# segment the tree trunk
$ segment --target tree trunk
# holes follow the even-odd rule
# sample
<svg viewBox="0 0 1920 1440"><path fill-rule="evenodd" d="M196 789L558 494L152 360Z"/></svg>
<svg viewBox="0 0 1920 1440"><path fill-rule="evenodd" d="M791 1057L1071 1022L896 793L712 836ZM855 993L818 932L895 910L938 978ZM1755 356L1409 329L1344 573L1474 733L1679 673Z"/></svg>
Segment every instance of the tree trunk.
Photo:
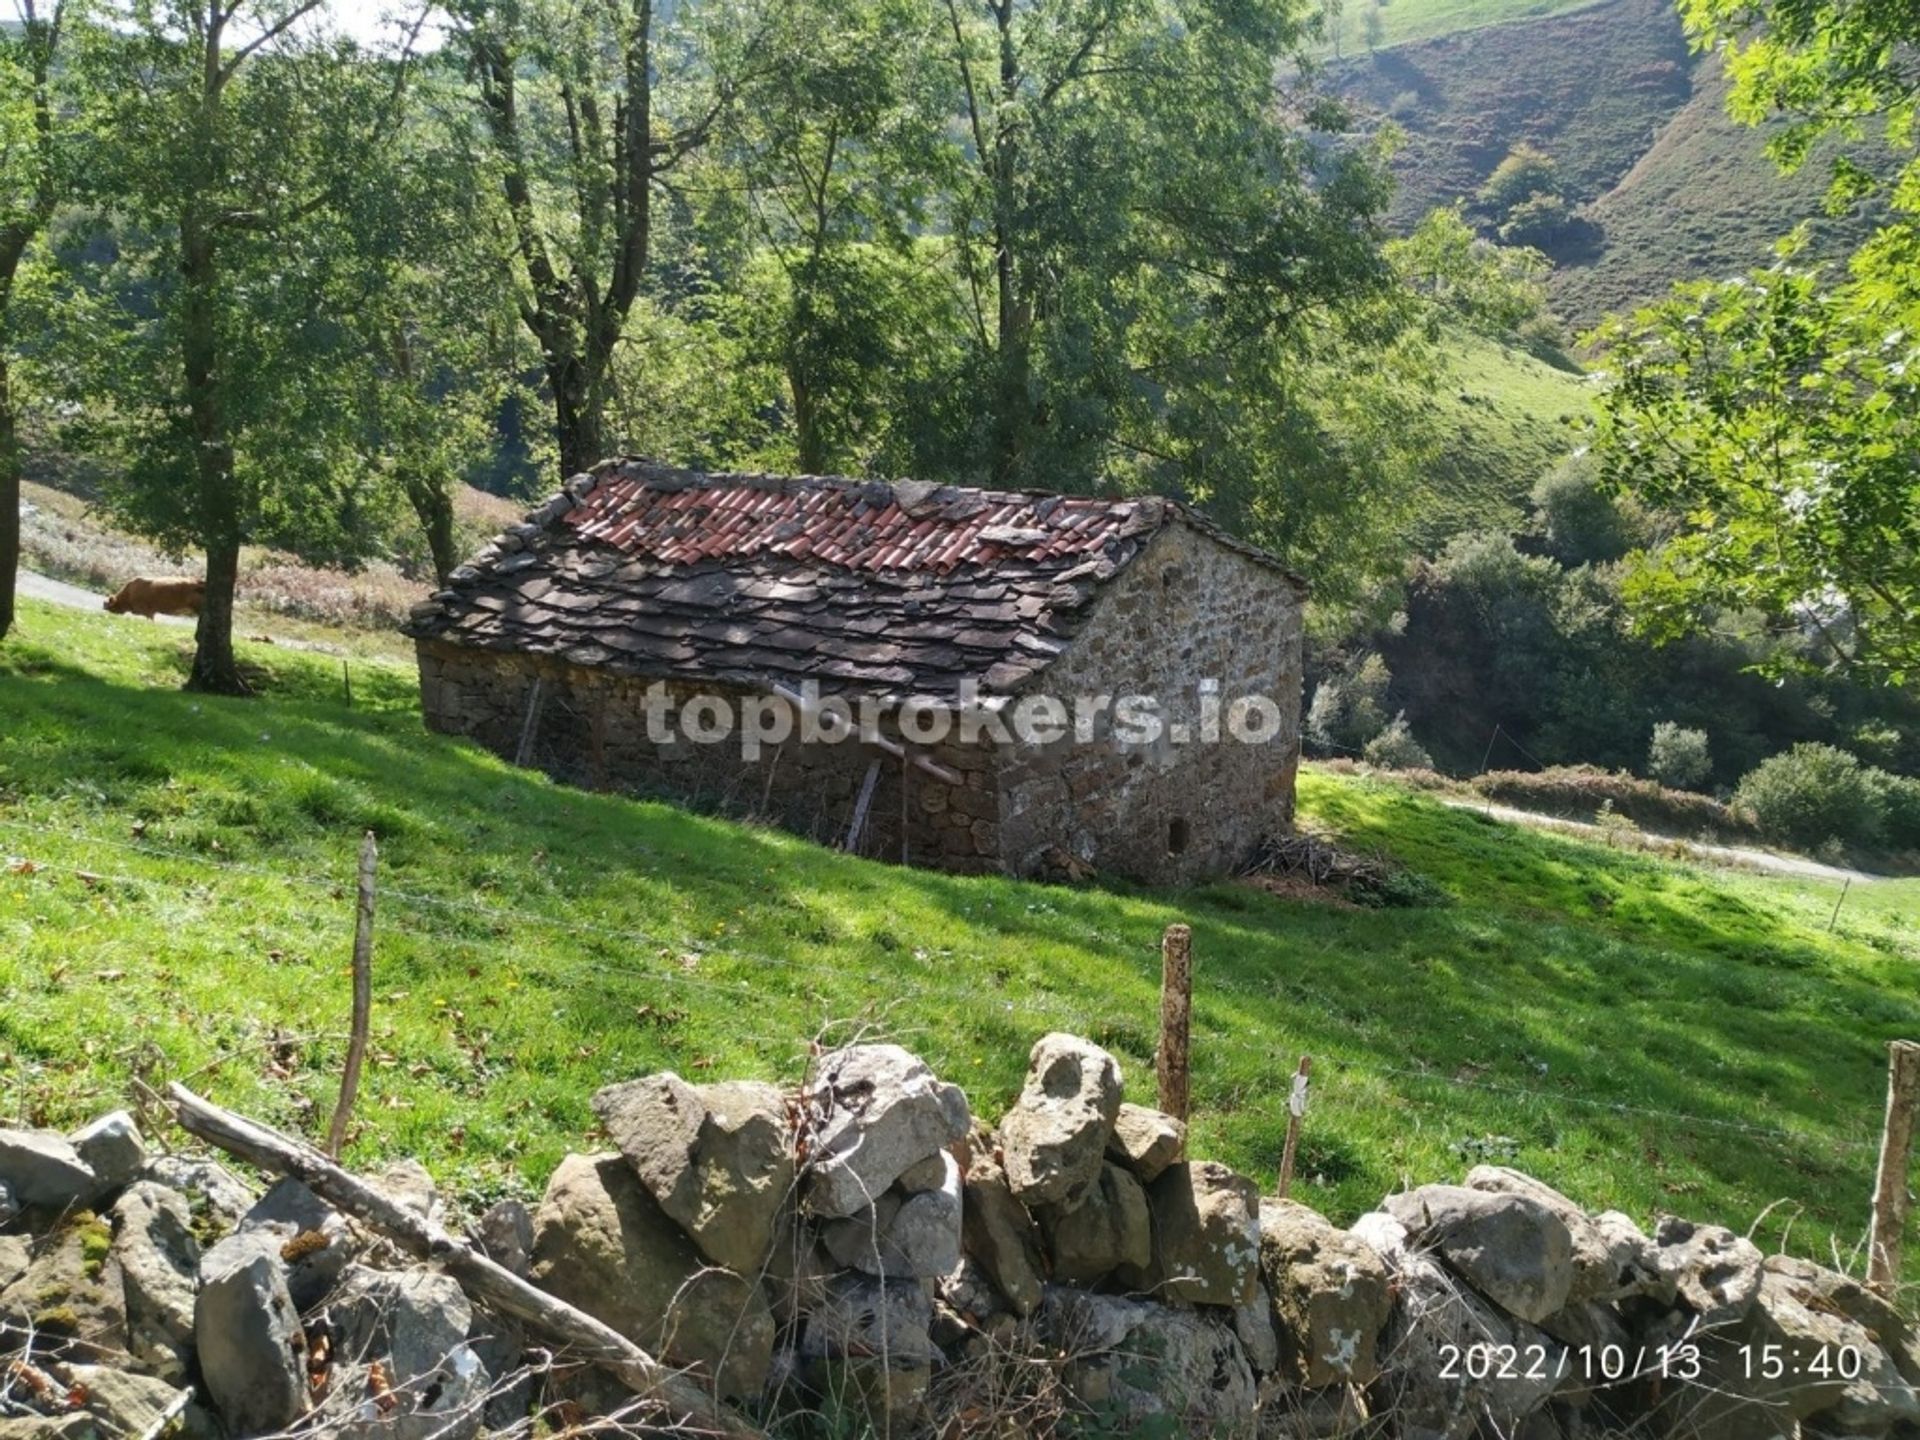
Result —
<svg viewBox="0 0 1920 1440"><path fill-rule="evenodd" d="M404 488L423 530L428 545L438 584L445 589L452 571L460 563L455 548L455 520L453 499L447 489L429 476L417 475L406 480Z"/></svg>
<svg viewBox="0 0 1920 1440"><path fill-rule="evenodd" d="M1030 352L1032 309L1021 293L1020 270L1015 253L1016 178L1021 157L1007 112L1018 98L1021 82L1019 56L1012 32L1013 0L1004 0L994 11L999 40L1000 82L1003 105L992 155L980 158L991 167L995 211L996 347L998 364L991 464L996 484L1013 484L1026 453L1028 424L1032 411L1030 395Z"/></svg>
<svg viewBox="0 0 1920 1440"><path fill-rule="evenodd" d="M232 640L233 606L242 530L233 448L227 430L220 391L216 293L217 271L213 237L202 217L191 209L182 218L182 362L198 479L197 521L206 549L205 597L196 632L196 651L187 689L226 694L250 694L235 661Z"/></svg>
<svg viewBox="0 0 1920 1440"><path fill-rule="evenodd" d="M587 470L606 456L601 412L595 401L587 363L577 356L565 355L550 360L547 366L549 385L553 395L560 469L562 482Z"/></svg>
<svg viewBox="0 0 1920 1440"><path fill-rule="evenodd" d="M15 597L20 551L20 516L22 465L13 410L4 323L0 323L0 641L11 631L15 615Z"/></svg>

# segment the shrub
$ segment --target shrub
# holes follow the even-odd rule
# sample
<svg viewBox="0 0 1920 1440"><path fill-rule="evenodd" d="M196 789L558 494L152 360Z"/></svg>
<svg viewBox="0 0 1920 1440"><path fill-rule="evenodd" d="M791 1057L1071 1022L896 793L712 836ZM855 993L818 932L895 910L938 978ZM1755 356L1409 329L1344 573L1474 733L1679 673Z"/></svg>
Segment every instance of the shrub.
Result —
<svg viewBox="0 0 1920 1440"><path fill-rule="evenodd" d="M1881 841L1887 848L1897 851L1920 851L1920 780L1910 776L1894 774L1876 768L1865 771L1866 779L1878 797L1881 813Z"/></svg>
<svg viewBox="0 0 1920 1440"><path fill-rule="evenodd" d="M1535 527L1544 538L1548 552L1567 567L1615 560L1647 542L1647 528L1643 516L1629 504L1613 496L1602 485L1597 463L1589 452L1583 451L1564 460L1537 483L1532 494Z"/></svg>
<svg viewBox="0 0 1920 1440"><path fill-rule="evenodd" d="M1432 758L1414 737L1405 716L1401 711L1381 732L1366 743L1363 754L1367 763L1380 768L1395 770L1432 770Z"/></svg>
<svg viewBox="0 0 1920 1440"><path fill-rule="evenodd" d="M1589 766L1558 766L1535 772L1490 771L1472 779L1470 787L1489 798L1515 807L1591 823L1601 811L1622 817L1657 833L1689 837L1704 833L1750 839L1756 832L1746 816L1707 796L1691 792L1666 788L1651 780Z"/></svg>
<svg viewBox="0 0 1920 1440"><path fill-rule="evenodd" d="M1740 781L1735 802L1751 811L1762 831L1774 839L1813 848L1831 840L1850 845L1871 845L1880 838L1885 801L1868 771L1853 754L1825 744L1803 743L1766 759Z"/></svg>
<svg viewBox="0 0 1920 1440"><path fill-rule="evenodd" d="M1312 745L1324 751L1358 753L1387 727L1387 706L1391 677L1385 662L1378 654L1368 653L1349 663L1341 672L1324 680L1316 689L1306 719L1307 738Z"/></svg>
<svg viewBox="0 0 1920 1440"><path fill-rule="evenodd" d="M1702 730L1686 728L1674 722L1662 721L1653 726L1646 771L1648 777L1668 787L1683 790L1697 790L1712 772L1708 735Z"/></svg>

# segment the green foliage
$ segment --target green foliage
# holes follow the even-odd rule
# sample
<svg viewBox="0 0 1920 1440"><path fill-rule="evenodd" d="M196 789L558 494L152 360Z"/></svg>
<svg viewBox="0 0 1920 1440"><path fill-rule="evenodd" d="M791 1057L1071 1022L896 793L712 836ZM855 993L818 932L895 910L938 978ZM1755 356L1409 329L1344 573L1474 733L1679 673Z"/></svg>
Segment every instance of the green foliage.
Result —
<svg viewBox="0 0 1920 1440"><path fill-rule="evenodd" d="M1497 223L1502 222L1520 206L1540 196L1560 198L1563 190L1557 161L1536 146L1523 141L1513 146L1478 190L1475 197L1477 207Z"/></svg>
<svg viewBox="0 0 1920 1440"><path fill-rule="evenodd" d="M1377 653L1362 653L1317 685L1306 718L1307 739L1325 753L1358 753L1387 728L1391 675L1385 662Z"/></svg>
<svg viewBox="0 0 1920 1440"><path fill-rule="evenodd" d="M1874 767L1865 772L1868 784L1875 794L1881 821L1880 840L1887 850L1909 854L1920 851L1920 779L1910 775L1896 774Z"/></svg>
<svg viewBox="0 0 1920 1440"><path fill-rule="evenodd" d="M1509 245L1552 246L1565 237L1573 223L1572 205L1559 194L1536 193L1507 209L1505 219L1498 227L1499 238Z"/></svg>
<svg viewBox="0 0 1920 1440"><path fill-rule="evenodd" d="M1582 451L1568 457L1542 478L1533 491L1534 523L1551 555L1567 567L1617 560L1651 541L1651 526L1631 498L1617 494L1603 483L1598 464L1590 452Z"/></svg>
<svg viewBox="0 0 1920 1440"><path fill-rule="evenodd" d="M1513 336L1547 312L1543 279L1551 265L1535 250L1495 245L1476 235L1456 207L1431 211L1408 237L1388 242L1384 252L1405 283L1443 312L1456 316L1471 328L1496 336Z"/></svg>
<svg viewBox="0 0 1920 1440"><path fill-rule="evenodd" d="M1433 764L1431 756L1414 736L1404 712L1400 712L1377 734L1363 746L1363 757L1369 765L1390 770L1409 769L1431 769Z"/></svg>
<svg viewBox="0 0 1920 1440"><path fill-rule="evenodd" d="M1711 776L1713 768L1708 735L1704 730L1688 728L1669 721L1660 721L1653 726L1645 774L1666 787L1682 790L1698 789Z"/></svg>
<svg viewBox="0 0 1920 1440"><path fill-rule="evenodd" d="M1740 280L1683 286L1672 299L1602 329L1615 379L1603 398L1595 448L1609 482L1677 520L1676 533L1641 565L1627 593L1647 634L1664 640L1705 626L1722 610L1751 608L1791 620L1817 640L1822 661L1898 685L1920 659L1920 474L1912 463L1908 418L1920 408L1920 287L1915 281L1920 234L1891 230L1857 260L1853 277L1837 287L1786 259Z"/></svg>
<svg viewBox="0 0 1920 1440"><path fill-rule="evenodd" d="M1869 845L1879 839L1884 815L1883 802L1878 789L1856 757L1827 744L1804 743L1766 760L1739 781L1735 802L1752 811L1765 834L1809 849L1834 840L1843 845Z"/></svg>

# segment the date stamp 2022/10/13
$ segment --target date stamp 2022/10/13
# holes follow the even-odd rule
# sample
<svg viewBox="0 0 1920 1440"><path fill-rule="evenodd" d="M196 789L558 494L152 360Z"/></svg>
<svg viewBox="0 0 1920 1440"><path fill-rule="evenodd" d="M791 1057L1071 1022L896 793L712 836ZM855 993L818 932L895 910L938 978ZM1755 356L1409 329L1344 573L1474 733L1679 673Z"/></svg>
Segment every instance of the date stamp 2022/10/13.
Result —
<svg viewBox="0 0 1920 1440"><path fill-rule="evenodd" d="M1480 1343L1464 1345L1444 1344L1438 1348L1442 1379L1489 1380L1516 1379L1557 1381L1572 1377L1604 1385L1651 1377L1680 1381L1700 1380L1706 1375L1708 1359L1700 1339L1685 1339L1670 1343L1645 1346L1563 1346L1538 1343L1523 1345ZM1711 1346L1715 1380L1794 1381L1852 1381L1860 1378L1866 1365L1861 1350L1848 1345L1807 1347L1767 1343L1743 1344L1708 1342Z"/></svg>

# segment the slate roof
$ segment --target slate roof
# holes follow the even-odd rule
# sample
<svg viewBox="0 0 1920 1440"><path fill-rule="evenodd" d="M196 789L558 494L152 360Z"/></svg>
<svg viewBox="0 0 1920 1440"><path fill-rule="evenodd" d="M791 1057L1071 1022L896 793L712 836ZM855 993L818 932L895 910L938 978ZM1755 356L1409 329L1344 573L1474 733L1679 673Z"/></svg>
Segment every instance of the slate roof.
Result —
<svg viewBox="0 0 1920 1440"><path fill-rule="evenodd" d="M815 679L823 690L954 699L968 677L987 695L1017 690L1065 648L1098 592L1167 524L1186 523L1268 569L1302 594L1306 584L1266 553L1235 539L1176 502L1155 497L1092 498L816 477L705 474L630 457L601 462L452 574L449 587L414 608L406 634L470 647L540 654L638 676L725 681L761 687Z"/></svg>

